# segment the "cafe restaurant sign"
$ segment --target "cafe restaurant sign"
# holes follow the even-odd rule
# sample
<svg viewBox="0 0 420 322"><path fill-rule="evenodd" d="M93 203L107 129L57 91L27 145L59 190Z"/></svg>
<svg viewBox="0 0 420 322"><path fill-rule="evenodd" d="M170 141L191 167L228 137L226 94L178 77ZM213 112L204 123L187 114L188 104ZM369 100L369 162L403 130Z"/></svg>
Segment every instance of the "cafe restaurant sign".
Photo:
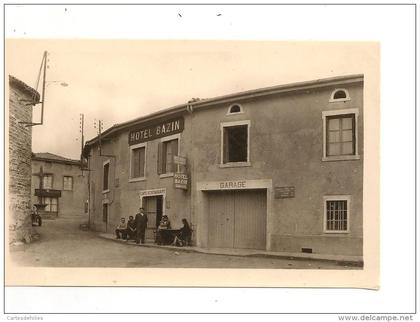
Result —
<svg viewBox="0 0 420 322"><path fill-rule="evenodd" d="M129 132L129 145L132 145L148 141L179 133L183 131L184 127L184 117L178 117L178 118L166 120L159 123L147 126L133 130Z"/></svg>

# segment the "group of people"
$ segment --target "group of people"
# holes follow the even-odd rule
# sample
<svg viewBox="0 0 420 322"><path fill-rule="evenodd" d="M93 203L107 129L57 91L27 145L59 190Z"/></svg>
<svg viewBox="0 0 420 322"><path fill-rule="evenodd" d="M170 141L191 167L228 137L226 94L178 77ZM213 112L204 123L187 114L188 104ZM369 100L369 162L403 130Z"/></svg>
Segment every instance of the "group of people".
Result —
<svg viewBox="0 0 420 322"><path fill-rule="evenodd" d="M137 244L141 243L144 244L145 240L145 233L147 225L148 219L143 207L139 207L139 213L135 214L135 218L130 215L127 224L124 217L120 219L120 222L116 228L115 232L117 239L131 240L135 240Z"/></svg>
<svg viewBox="0 0 420 322"><path fill-rule="evenodd" d="M124 218L121 218L120 222L116 228L115 233L117 239L131 240L135 240L137 244L141 243L144 244L145 240L145 235L148 219L143 207L139 207L139 211L134 217L130 215L127 223ZM171 244L177 246L185 246L190 244L191 240L192 230L189 225L187 220L184 218L182 219L183 227L177 230L175 235L167 234L171 229L171 225L168 216L164 214L159 224L156 234L156 242L159 244Z"/></svg>

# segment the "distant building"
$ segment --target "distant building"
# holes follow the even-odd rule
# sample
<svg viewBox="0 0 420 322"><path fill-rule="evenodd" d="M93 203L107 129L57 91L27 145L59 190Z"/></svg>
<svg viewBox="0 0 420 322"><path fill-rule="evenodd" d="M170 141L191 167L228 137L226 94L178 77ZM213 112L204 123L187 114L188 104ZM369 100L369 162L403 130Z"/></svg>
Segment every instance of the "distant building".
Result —
<svg viewBox="0 0 420 322"><path fill-rule="evenodd" d="M74 160L53 154L49 153L36 153L32 155L32 204L45 204L45 210L41 212L42 217L53 218L70 215L79 215L85 213L87 193L88 176L86 171L82 172L80 160Z"/></svg>
<svg viewBox="0 0 420 322"><path fill-rule="evenodd" d="M200 248L242 248L289 252L308 252L328 254L363 255L363 103L364 75L350 75L257 89L208 99L195 100L120 124L116 124L85 144L84 156L88 158L90 170L90 224L97 231L112 232L122 216L134 215L142 204L149 217L146 235L150 241L161 217L168 214L173 227L180 227L182 218L186 218L194 226L193 241Z"/></svg>
<svg viewBox="0 0 420 322"><path fill-rule="evenodd" d="M9 204L9 215L6 220L9 226L9 243L26 240L28 243L31 239L32 227L30 212L31 208L30 204L31 196L31 155L32 133L32 127L26 125L32 122L32 106L39 102L40 94L34 89L12 76L9 76L9 110L8 127L9 131L8 150L9 152L7 158L9 170L8 182L9 190L8 200Z"/></svg>

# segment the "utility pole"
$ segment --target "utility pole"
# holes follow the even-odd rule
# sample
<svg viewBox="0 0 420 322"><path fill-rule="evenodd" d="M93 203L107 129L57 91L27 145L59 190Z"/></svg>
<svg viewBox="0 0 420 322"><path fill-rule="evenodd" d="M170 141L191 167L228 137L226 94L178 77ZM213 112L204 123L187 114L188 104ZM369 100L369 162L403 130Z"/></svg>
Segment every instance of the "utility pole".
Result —
<svg viewBox="0 0 420 322"><path fill-rule="evenodd" d="M80 114L79 130L81 134L81 153L80 158L82 171L83 173L83 157L84 139L84 114Z"/></svg>

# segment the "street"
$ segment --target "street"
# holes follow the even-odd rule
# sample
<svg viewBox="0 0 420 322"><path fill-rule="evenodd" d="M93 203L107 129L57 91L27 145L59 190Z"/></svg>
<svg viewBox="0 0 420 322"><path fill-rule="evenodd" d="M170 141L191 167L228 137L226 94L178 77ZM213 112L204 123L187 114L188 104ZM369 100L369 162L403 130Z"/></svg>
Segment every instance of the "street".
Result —
<svg viewBox="0 0 420 322"><path fill-rule="evenodd" d="M348 267L329 261L301 260L295 260L279 258L230 256L178 251L171 249L138 246L120 243L100 238L96 232L84 231L79 228L80 224L86 222L86 216L73 216L71 217L62 217L55 220L44 220L42 227L33 227L41 236L38 240L19 249L11 251L11 259L17 264L23 266L46 267L144 267L167 268L262 268L303 269L355 269L355 267Z"/></svg>

